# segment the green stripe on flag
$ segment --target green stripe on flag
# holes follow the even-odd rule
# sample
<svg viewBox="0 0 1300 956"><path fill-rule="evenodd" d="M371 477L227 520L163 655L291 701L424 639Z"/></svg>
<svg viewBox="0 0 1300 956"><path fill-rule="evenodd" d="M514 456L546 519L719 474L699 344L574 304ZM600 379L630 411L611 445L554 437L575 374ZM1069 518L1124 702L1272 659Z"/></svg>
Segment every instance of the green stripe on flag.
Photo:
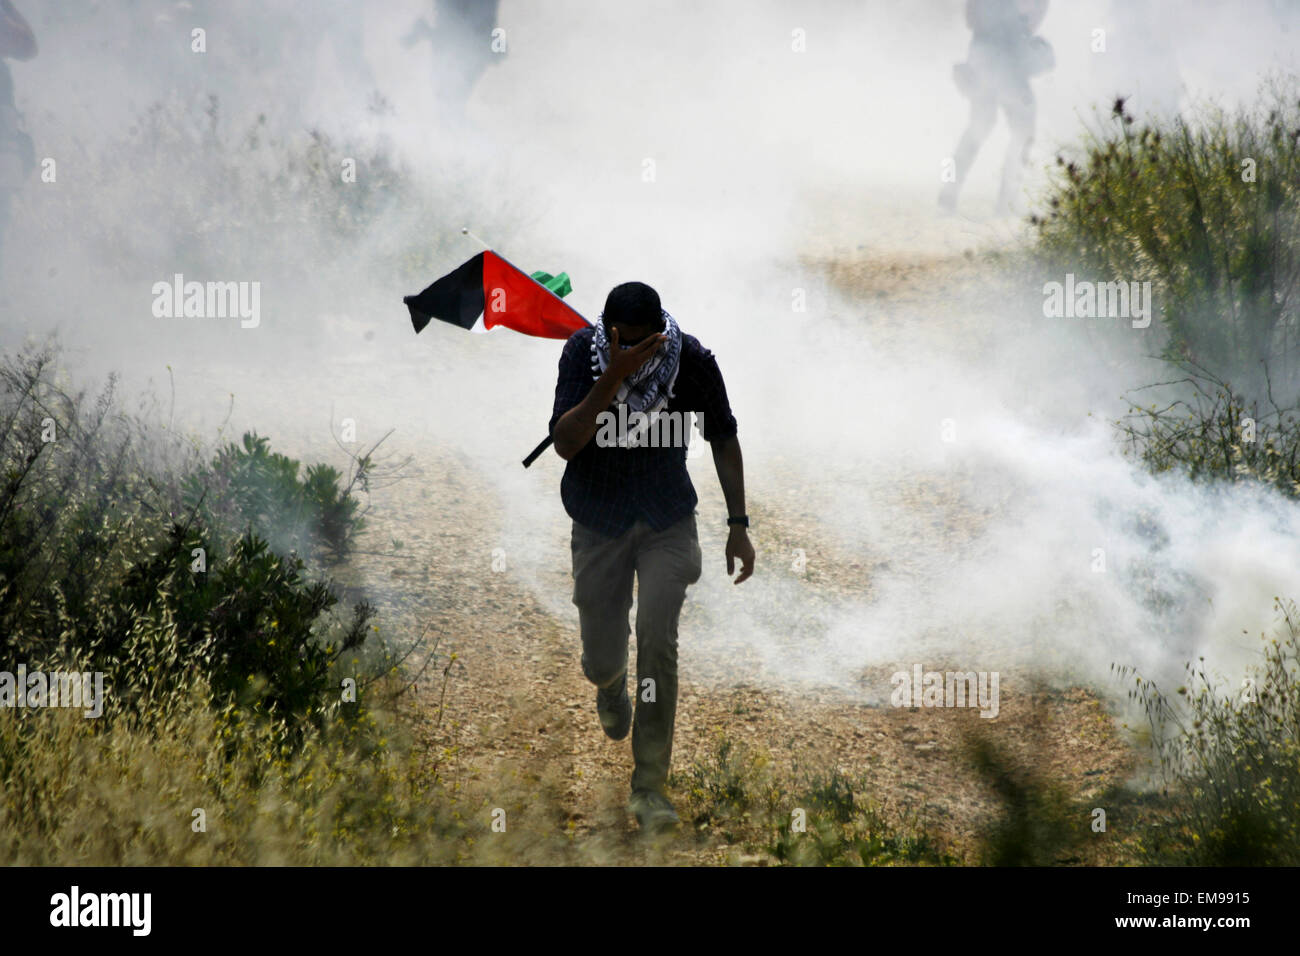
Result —
<svg viewBox="0 0 1300 956"><path fill-rule="evenodd" d="M531 273L531 277L557 296L562 298L569 294L572 290L570 279L567 273L562 272L555 276L543 271Z"/></svg>

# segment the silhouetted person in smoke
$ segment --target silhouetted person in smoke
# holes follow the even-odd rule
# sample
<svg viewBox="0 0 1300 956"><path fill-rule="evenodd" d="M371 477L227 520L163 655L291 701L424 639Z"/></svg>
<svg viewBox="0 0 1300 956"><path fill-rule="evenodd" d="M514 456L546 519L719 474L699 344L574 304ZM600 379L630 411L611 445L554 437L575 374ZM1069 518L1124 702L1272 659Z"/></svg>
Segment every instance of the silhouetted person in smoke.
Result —
<svg viewBox="0 0 1300 956"><path fill-rule="evenodd" d="M440 112L444 118L459 122L463 120L467 103L475 85L487 68L500 54L493 51L493 32L497 24L498 0L438 0L434 27L424 19L417 20L403 42L408 48L421 40L428 40L432 44L434 59L434 85Z"/></svg>
<svg viewBox="0 0 1300 956"><path fill-rule="evenodd" d="M0 257L3 253L4 235L7 227L13 194L30 175L35 165L34 148L31 139L22 128L21 117L16 108L12 77L5 59L29 60L37 54L36 41L29 25L8 0L0 0Z"/></svg>
<svg viewBox="0 0 1300 956"><path fill-rule="evenodd" d="M954 68L954 77L959 89L971 102L970 120L954 154L955 180L944 184L939 201L942 210L951 214L956 209L959 193L977 153L995 124L999 106L1006 117L1011 135L1003 165L997 208L999 214L1008 213L1017 201L1023 167L1027 162L1036 122L1036 104L1029 78L1052 69L1056 60L1048 42L1035 34L1047 12L1048 0L966 0L966 21L973 34L967 60Z"/></svg>

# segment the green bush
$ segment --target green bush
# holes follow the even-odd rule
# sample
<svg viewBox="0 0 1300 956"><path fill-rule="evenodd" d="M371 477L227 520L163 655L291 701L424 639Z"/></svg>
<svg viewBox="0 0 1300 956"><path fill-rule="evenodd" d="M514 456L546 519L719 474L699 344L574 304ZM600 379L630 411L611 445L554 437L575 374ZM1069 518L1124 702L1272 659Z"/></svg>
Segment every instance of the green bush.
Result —
<svg viewBox="0 0 1300 956"><path fill-rule="evenodd" d="M1112 127L1087 132L1079 160L1057 156L1057 172L1044 198L1044 214L1031 217L1041 250L1053 270L1069 270L1090 281L1152 282L1167 360L1192 362L1255 396L1264 392L1263 362L1275 367L1275 381L1296 382L1297 285L1300 281L1300 104L1278 84L1267 109L1232 113L1206 108L1195 124L1179 120L1135 122L1118 99L1111 112Z"/></svg>
<svg viewBox="0 0 1300 956"><path fill-rule="evenodd" d="M0 489L0 626L8 638L3 646L7 659L56 655L72 661L89 649L83 629L101 627L110 593L129 567L149 553L166 536L167 518L180 506L176 484L165 468L145 469L138 423L117 411L112 378L92 403L83 392L72 393L55 364L55 349L46 347L6 357L0 365L0 463L5 481Z"/></svg>
<svg viewBox="0 0 1300 956"><path fill-rule="evenodd" d="M1267 485L1290 498L1300 498L1300 422L1296 406L1283 408L1270 401L1249 400L1231 390L1231 385L1203 369L1190 369L1182 379L1147 388L1176 389L1187 398L1167 398L1144 406L1135 401L1117 424L1126 454L1140 460L1154 475L1177 470L1193 481L1216 481L1229 484L1244 480Z"/></svg>
<svg viewBox="0 0 1300 956"><path fill-rule="evenodd" d="M243 706L283 717L307 717L318 724L340 699L338 675L331 670L335 662L364 643L373 610L364 600L355 605L348 626L332 628L335 637L325 644L316 632L338 600L327 584L304 580L302 559L274 554L260 538L247 533L225 554L213 552L211 570L195 571L191 555L204 544L198 533L178 525L173 527L167 546L130 568L111 602L107 628L100 635L95 647L106 653L114 672L123 676L161 665L167 674L198 665L212 686L216 703L231 697ZM166 658L139 642L145 620L166 621L177 642Z"/></svg>
<svg viewBox="0 0 1300 956"><path fill-rule="evenodd" d="M1300 498L1300 418L1295 407L1282 408L1268 400L1250 400L1232 390L1231 386L1205 370L1191 369L1182 379L1156 387L1166 389L1175 386L1184 397L1170 397L1145 405L1134 401L1126 417L1117 423L1126 453L1138 459L1154 474L1177 470L1193 481L1262 483L1293 499Z"/></svg>
<svg viewBox="0 0 1300 956"><path fill-rule="evenodd" d="M1169 823L1139 846L1147 862L1187 865L1257 866L1262 865L1295 866L1300 864L1300 617L1293 601L1278 603L1281 614L1280 635L1266 639L1261 663L1238 688L1226 688L1207 671L1204 659L1187 666L1188 682L1171 697L1128 667L1116 668L1121 679L1133 682L1128 695L1144 706L1168 799L1165 814Z"/></svg>
<svg viewBox="0 0 1300 956"><path fill-rule="evenodd" d="M205 464L195 444L119 409L112 382L92 399L69 388L52 345L3 357L0 378L0 670L103 671L108 699L101 719L86 720L80 708L6 708L0 711L0 863L33 865L322 864L453 862L464 857L481 826L465 822L462 798L444 788L398 718L394 703L405 689L389 651L359 660L373 610L361 601L348 619L336 619L337 597L298 555L277 553L260 534L278 495L299 495L300 514L318 517L330 509L340 527L315 531L321 542L345 543L356 530L354 511L329 470L318 468L299 484L296 463L269 453L263 439ZM219 486L210 509L186 502L210 484ZM357 681L356 701L342 701L342 676ZM195 809L204 812L207 830L196 830Z"/></svg>
<svg viewBox="0 0 1300 956"><path fill-rule="evenodd" d="M346 556L356 534L365 527L353 489L368 490L366 467L369 461L363 459L355 476L345 488L340 486L342 475L333 467L323 464L310 465L299 479L300 463L284 455L270 451L268 439L249 432L243 436L242 447L231 443L219 451L208 468L191 476L186 483L186 506L197 510L207 526L225 531L245 532L251 530L268 540L279 553L295 552L310 561L325 557L337 560Z"/></svg>
<svg viewBox="0 0 1300 956"><path fill-rule="evenodd" d="M355 501L332 469L317 466L299 483L296 462L269 453L265 440L247 436L244 451L226 449L206 468L176 440L151 433L143 421L117 411L111 382L92 404L60 385L54 351L48 347L7 358L0 367L0 468L0 626L7 637L0 649L0 668L13 672L17 665L106 672L115 709L140 711L198 670L221 701L228 697L280 719L305 718L319 725L341 696L333 664L362 646L373 611L365 601L354 604L349 620L336 619L337 597L328 583L308 574L307 560L325 547L341 552L358 528ZM301 546L305 555L280 554L267 545L266 537ZM287 538L281 523L285 514L296 525Z"/></svg>

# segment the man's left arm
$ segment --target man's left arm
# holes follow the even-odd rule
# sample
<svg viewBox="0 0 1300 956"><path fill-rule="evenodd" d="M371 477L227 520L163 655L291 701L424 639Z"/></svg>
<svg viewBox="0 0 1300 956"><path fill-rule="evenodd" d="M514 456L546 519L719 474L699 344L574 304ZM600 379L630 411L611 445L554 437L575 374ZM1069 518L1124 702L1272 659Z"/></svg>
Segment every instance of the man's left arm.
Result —
<svg viewBox="0 0 1300 956"><path fill-rule="evenodd" d="M742 451L736 434L729 437L712 442L711 447L713 458L726 503L728 516L746 515ZM730 526L726 547L727 575L734 573L735 562L738 558L742 564L741 572L733 583L738 584L749 578L754 571L755 553L744 525L735 524Z"/></svg>
<svg viewBox="0 0 1300 956"><path fill-rule="evenodd" d="M728 517L746 516L743 460L737 435L738 427L730 407L722 374L712 353L693 340L693 347L699 349L692 370L692 384L698 389L699 409L703 417L700 423L702 437L710 443L716 469L727 507ZM754 571L755 553L745 526L733 523L730 527L725 551L728 575L734 574L737 558L741 564L741 572L734 582L738 584L749 578Z"/></svg>

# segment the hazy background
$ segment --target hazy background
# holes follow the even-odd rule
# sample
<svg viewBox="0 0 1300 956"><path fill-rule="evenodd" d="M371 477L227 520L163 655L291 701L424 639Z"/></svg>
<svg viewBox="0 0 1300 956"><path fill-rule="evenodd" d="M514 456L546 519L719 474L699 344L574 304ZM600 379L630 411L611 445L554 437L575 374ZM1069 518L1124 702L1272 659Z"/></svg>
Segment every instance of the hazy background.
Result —
<svg viewBox="0 0 1300 956"><path fill-rule="evenodd" d="M85 378L119 370L129 392L151 388L207 441L229 412L231 433L254 427L280 448L338 455L329 430L352 416L362 445L396 428L387 448L422 459L452 456L490 488L500 531L470 574L486 574L492 548L507 549L512 574L576 629L568 592L568 524L558 496L563 463L551 452L526 472L518 462L546 432L560 343L498 332L476 337L437 322L416 338L400 300L475 253L465 225L525 270L569 271L575 308L594 320L611 286L635 278L657 287L669 312L717 354L740 427L759 573L737 589L723 575L721 496L708 455L692 460L706 570L683 619L683 662L700 680L734 671L740 653L751 678L773 684L809 679L885 698L888 680L862 680L863 669L945 663L976 670L1036 666L1053 678L1105 682L1112 660L1171 676L1199 652L1230 673L1253 649L1300 565L1300 528L1289 505L1255 490L1221 495L1147 477L1119 457L1107 419L1124 410L1118 395L1161 376L1139 331L1120 365L1091 350L1079 329L1041 316L1041 275L1008 287L979 256L1024 237L1017 220L991 218L1005 125L985 145L954 220L936 216L939 170L965 125L966 106L950 79L969 42L960 0L611 3L501 0L504 42L457 116L437 96L466 54L404 39L421 16L439 26L433 3L106 2L18 3L37 35L39 56L12 66L18 103L38 156L57 162L57 182L29 181L16 200L0 276L3 344L56 329ZM1032 169L1041 170L1117 92L1154 87L1151 63L1181 84L1181 103L1250 101L1268 70L1295 68L1300 5L1264 1L1152 3L1147 34L1128 26L1132 5L1055 0L1041 31L1056 49L1057 69L1035 81L1040 117ZM237 320L153 318L151 286L180 272L189 280L261 282L261 326L242 330ZM858 261L869 276L906 266L909 296L855 295L831 288L824 265ZM791 566L796 547L832 584L815 589ZM1107 29L1112 52L1090 53L1093 29ZM358 183L341 183L340 163L358 159ZM193 28L206 30L207 53L190 52ZM361 209L340 228L334 208ZM1091 570L1098 547L1108 570Z"/></svg>

